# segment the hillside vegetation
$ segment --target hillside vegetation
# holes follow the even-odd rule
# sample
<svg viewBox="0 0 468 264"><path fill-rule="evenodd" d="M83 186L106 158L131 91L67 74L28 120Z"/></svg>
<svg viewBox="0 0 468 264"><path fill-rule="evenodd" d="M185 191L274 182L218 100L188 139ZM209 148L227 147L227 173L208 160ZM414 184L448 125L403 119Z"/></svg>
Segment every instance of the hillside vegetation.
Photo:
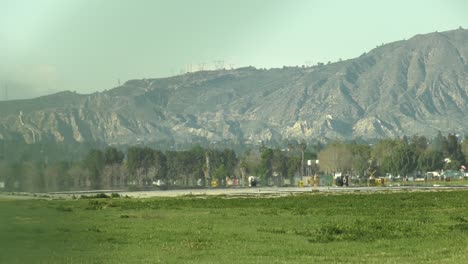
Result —
<svg viewBox="0 0 468 264"><path fill-rule="evenodd" d="M18 140L30 143L44 141L73 142L93 142L98 141L115 144L134 144L138 142L209 142L228 141L235 144L263 141L273 141L280 142L285 139L317 139L338 138L342 139L361 138L367 139L419 134L428 136L434 135L437 131L463 133L468 127L468 30L461 29L418 35L410 39L382 45L354 59L307 67L300 66L277 69L258 69L251 67L226 70L200 71L167 78L155 79L130 80L123 85L107 91L87 95L65 92L29 100L0 102L0 138L8 140Z"/></svg>

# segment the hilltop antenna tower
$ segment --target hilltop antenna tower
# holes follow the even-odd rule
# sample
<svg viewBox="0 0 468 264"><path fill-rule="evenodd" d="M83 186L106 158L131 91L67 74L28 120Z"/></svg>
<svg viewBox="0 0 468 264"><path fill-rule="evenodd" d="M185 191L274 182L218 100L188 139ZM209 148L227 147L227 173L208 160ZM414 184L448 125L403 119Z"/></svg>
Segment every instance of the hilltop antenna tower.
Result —
<svg viewBox="0 0 468 264"><path fill-rule="evenodd" d="M217 60L213 61L215 69L216 70L220 70L224 68L224 61L222 60Z"/></svg>
<svg viewBox="0 0 468 264"><path fill-rule="evenodd" d="M205 63L199 63L198 66L198 70L200 71L204 71Z"/></svg>
<svg viewBox="0 0 468 264"><path fill-rule="evenodd" d="M4 95L5 101L8 101L9 100L8 95L8 85L6 84L4 84Z"/></svg>
<svg viewBox="0 0 468 264"><path fill-rule="evenodd" d="M192 69L193 67L192 63L188 64L186 66L186 72L188 73L192 73Z"/></svg>

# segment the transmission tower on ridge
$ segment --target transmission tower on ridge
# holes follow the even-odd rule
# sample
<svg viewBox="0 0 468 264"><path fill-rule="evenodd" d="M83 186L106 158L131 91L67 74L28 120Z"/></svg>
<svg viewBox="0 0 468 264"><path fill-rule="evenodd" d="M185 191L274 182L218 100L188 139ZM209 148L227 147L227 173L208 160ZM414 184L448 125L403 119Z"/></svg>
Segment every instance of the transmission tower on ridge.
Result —
<svg viewBox="0 0 468 264"><path fill-rule="evenodd" d="M217 60L213 61L215 69L216 70L220 70L224 68L224 61L222 60Z"/></svg>
<svg viewBox="0 0 468 264"><path fill-rule="evenodd" d="M198 66L198 70L200 71L204 71L205 63L199 63Z"/></svg>
<svg viewBox="0 0 468 264"><path fill-rule="evenodd" d="M3 85L4 91L4 100L7 101L9 100L8 95L8 86L4 81Z"/></svg>
<svg viewBox="0 0 468 264"><path fill-rule="evenodd" d="M193 69L193 67L192 63L188 64L186 66L186 71L187 73L191 73Z"/></svg>

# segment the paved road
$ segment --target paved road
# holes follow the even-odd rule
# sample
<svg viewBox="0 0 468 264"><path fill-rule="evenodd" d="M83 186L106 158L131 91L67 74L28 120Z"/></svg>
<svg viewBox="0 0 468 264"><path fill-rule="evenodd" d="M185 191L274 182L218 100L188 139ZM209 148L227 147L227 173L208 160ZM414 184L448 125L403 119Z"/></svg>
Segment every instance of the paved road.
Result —
<svg viewBox="0 0 468 264"><path fill-rule="evenodd" d="M234 197L239 196L286 196L291 194L310 193L342 193L363 192L402 191L428 191L451 190L468 190L468 184L461 186L406 186L364 187L305 187L301 188L297 187L263 187L241 188L227 188L205 189L189 189L171 190L137 191L131 192L123 190L98 190L88 191L66 192L57 192L44 194L22 193L0 193L0 198L19 198L23 199L34 198L71 198L74 194L75 196L86 195L91 195L99 193L119 193L120 195L138 198L155 197L172 197L194 195L221 195Z"/></svg>
<svg viewBox="0 0 468 264"><path fill-rule="evenodd" d="M124 196L143 198L146 197L172 197L192 195L214 195L237 196L284 196L292 194L309 193L338 193L361 192L397 191L426 191L449 190L453 190L457 189L468 190L468 186L426 186L397 186L381 187L375 186L377 187L305 187L301 188L297 187L262 187L240 188L227 188L193 189L166 190L162 191L158 190L150 191L136 191L132 192L124 191L118 191L104 190L80 192L55 193L69 196L74 195L101 193L101 192L108 193L116 192Z"/></svg>
<svg viewBox="0 0 468 264"><path fill-rule="evenodd" d="M155 191L127 192L122 192L121 195L127 195L131 197L172 197L188 195L215 195L238 196L283 196L292 194L307 193L338 193L361 192L397 191L402 191L406 190L411 191L426 191L449 190L468 190L468 186L452 186L446 187L442 186L438 187L406 186L399 186L397 187L306 187L302 188L294 187L276 187L244 188L209 189L193 189L177 190Z"/></svg>

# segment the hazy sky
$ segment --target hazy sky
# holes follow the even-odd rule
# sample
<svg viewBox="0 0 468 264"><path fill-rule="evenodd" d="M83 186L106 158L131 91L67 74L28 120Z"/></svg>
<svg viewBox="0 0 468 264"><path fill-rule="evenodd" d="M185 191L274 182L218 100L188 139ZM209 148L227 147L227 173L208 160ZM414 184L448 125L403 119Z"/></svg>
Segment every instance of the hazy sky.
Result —
<svg viewBox="0 0 468 264"><path fill-rule="evenodd" d="M284 65L301 65L308 61L312 63L332 61L356 57L380 44L409 38L416 34L455 29L461 26L468 29L468 0L391 0L387 1L367 0L154 0L0 0L0 100L6 97L4 87L8 87L8 99L36 96L62 90L70 90L85 93L116 87L119 78L122 83L128 79L172 76L186 70L189 64L194 71L200 64L205 63L205 69L212 69L214 61L222 60L227 68L231 66L280 67Z"/></svg>

